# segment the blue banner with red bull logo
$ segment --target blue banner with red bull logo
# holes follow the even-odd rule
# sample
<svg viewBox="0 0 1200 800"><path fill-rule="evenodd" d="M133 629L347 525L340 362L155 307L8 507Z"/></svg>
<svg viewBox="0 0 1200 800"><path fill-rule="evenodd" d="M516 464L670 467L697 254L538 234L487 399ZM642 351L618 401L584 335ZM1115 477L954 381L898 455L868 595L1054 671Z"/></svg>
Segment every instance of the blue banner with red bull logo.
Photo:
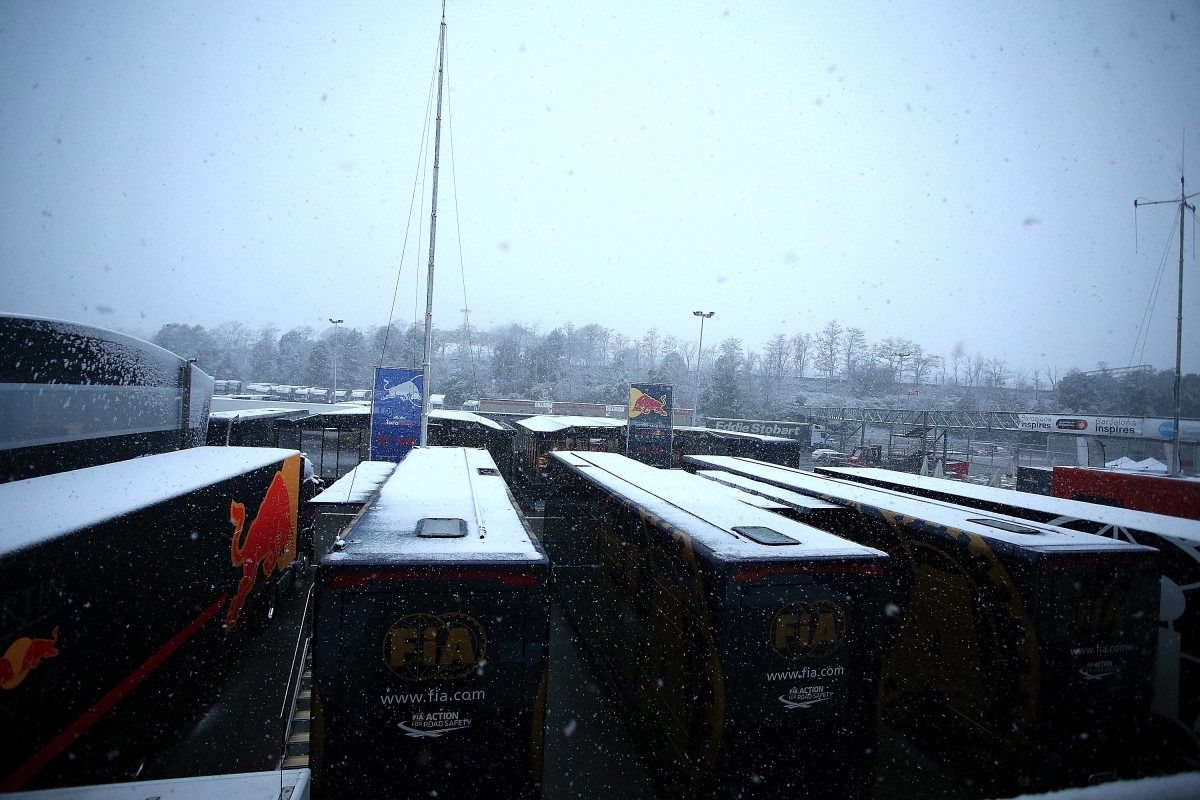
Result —
<svg viewBox="0 0 1200 800"><path fill-rule="evenodd" d="M375 378L371 425L371 460L400 462L419 441L423 391L422 387L423 375L421 370L380 367L375 369Z"/></svg>
<svg viewBox="0 0 1200 800"><path fill-rule="evenodd" d="M627 456L655 467L668 468L672 467L672 444L673 385L663 384L636 383L630 385L630 396L628 418Z"/></svg>

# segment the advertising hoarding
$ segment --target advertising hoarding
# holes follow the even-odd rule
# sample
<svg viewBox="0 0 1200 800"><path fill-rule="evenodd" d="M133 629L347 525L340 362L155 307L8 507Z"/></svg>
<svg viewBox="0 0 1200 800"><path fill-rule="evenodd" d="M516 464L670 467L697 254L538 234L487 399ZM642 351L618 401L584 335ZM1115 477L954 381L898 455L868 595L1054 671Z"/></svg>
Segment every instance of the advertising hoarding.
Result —
<svg viewBox="0 0 1200 800"><path fill-rule="evenodd" d="M371 460L400 462L419 441L422 400L423 396L422 371L418 369L382 368L375 369L375 377L371 424Z"/></svg>
<svg viewBox="0 0 1200 800"><path fill-rule="evenodd" d="M671 467L672 447L673 385L665 384L636 383L630 385L630 395L628 421L627 456L652 466L667 468Z"/></svg>

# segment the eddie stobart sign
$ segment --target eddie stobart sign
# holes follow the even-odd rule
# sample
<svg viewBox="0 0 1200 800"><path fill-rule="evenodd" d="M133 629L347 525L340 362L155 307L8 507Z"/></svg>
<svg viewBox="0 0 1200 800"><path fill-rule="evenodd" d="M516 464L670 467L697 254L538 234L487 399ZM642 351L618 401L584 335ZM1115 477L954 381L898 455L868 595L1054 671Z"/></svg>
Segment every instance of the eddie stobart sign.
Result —
<svg viewBox="0 0 1200 800"><path fill-rule="evenodd" d="M710 418L707 421L707 427L718 430L807 440L810 435L811 426L807 423L799 423L776 421Z"/></svg>

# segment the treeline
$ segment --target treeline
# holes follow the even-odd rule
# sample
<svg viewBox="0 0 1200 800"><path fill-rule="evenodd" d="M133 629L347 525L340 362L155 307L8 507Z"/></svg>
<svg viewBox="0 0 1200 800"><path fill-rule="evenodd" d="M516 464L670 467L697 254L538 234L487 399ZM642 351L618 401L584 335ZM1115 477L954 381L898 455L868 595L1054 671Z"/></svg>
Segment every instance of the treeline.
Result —
<svg viewBox="0 0 1200 800"><path fill-rule="evenodd" d="M1085 373L1073 370L1062 377L1058 384L1057 397L1063 411L1069 413L1171 417L1174 413L1174 370L1134 372L1118 375L1102 370ZM1184 374L1181 380L1181 417L1200 418L1200 375Z"/></svg>
<svg viewBox="0 0 1200 800"><path fill-rule="evenodd" d="M893 336L871 344L862 330L832 321L815 333L776 334L757 351L730 337L699 352L698 341L681 340L653 329L636 338L595 323L579 327L569 323L546 332L518 322L483 331L463 327L433 330L432 391L445 394L451 408L470 398L501 397L624 404L630 381L659 381L676 384L676 405L689 407L698 400L703 414L721 417L791 418L812 394L815 404L841 402L869 405L1012 409L1125 414L1159 414L1171 405L1171 372L1135 373L1120 377L1070 372L1060 379L1055 367L1023 369L959 346L945 356L929 353L918 343ZM236 321L212 327L165 324L152 341L179 355L196 359L199 366L215 378L332 387L336 362L338 388L369 388L375 365L420 368L424 332L420 325L316 330L305 325L281 333L274 325L254 330ZM1194 375L1185 380L1185 408L1194 408L1200 391ZM911 398L920 386L921 401Z"/></svg>

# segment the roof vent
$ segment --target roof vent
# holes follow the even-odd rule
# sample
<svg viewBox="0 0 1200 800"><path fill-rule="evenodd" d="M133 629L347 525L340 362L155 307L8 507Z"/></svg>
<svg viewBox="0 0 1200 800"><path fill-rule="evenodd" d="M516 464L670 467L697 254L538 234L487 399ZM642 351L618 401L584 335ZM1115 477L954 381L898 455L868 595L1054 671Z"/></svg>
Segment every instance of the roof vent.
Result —
<svg viewBox="0 0 1200 800"><path fill-rule="evenodd" d="M418 537L425 538L461 538L467 535L467 526L465 520L453 518L423 518L418 522L416 532Z"/></svg>
<svg viewBox="0 0 1200 800"><path fill-rule="evenodd" d="M491 476L499 476L499 472L496 468L488 467L478 467L477 470L478 474L482 475Z"/></svg>
<svg viewBox="0 0 1200 800"><path fill-rule="evenodd" d="M798 541L791 537L766 527L760 526L734 526L732 530L760 544L772 546L789 545L797 545Z"/></svg>

